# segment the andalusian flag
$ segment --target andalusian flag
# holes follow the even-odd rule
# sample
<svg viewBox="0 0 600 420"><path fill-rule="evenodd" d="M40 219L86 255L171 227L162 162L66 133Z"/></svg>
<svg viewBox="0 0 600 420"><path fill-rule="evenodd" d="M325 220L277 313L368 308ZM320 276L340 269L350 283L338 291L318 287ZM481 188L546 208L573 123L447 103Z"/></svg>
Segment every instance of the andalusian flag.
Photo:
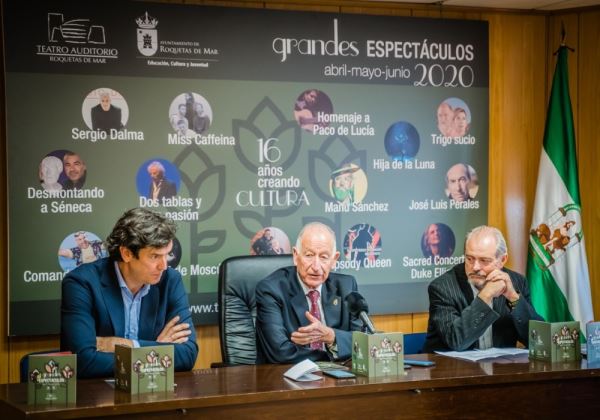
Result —
<svg viewBox="0 0 600 420"><path fill-rule="evenodd" d="M572 320L581 321L582 325L593 319L593 314L589 278L582 226L574 127L568 86L567 47L562 45L558 52L558 56L548 108L543 147L541 154L536 193L536 198L530 235L527 271L531 292L532 303L538 313L548 322L554 322Z"/></svg>

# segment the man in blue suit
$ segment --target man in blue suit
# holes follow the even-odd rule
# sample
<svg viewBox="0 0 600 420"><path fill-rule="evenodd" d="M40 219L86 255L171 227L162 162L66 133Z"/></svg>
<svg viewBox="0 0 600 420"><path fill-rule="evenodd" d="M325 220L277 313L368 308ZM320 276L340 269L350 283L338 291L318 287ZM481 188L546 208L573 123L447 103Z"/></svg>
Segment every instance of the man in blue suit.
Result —
<svg viewBox="0 0 600 420"><path fill-rule="evenodd" d="M340 255L336 249L335 234L328 226L320 223L312 223L305 226L299 234L293 253L294 266L279 269L260 282L256 289L257 317L257 363L295 363L304 359L321 360L348 359L351 355L351 332L361 330L361 322L350 314L345 298L350 293L357 290L356 280L352 276L340 274L330 273Z"/></svg>
<svg viewBox="0 0 600 420"><path fill-rule="evenodd" d="M188 370L193 368L198 352L195 331L191 318L187 296L179 273L166 265L175 237L176 227L174 223L160 214L144 209L136 208L126 212L117 222L106 242L109 257L83 265L65 275L62 286L61 323L61 349L77 353L78 377L83 378L112 376L114 371L114 348L118 344L134 347L165 344L173 344L175 351L175 371Z"/></svg>

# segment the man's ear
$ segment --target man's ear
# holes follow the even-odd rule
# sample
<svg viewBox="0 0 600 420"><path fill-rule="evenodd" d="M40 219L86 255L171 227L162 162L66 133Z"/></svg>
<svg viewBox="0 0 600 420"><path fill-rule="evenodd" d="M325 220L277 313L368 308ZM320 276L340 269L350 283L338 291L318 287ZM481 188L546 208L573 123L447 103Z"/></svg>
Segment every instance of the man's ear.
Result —
<svg viewBox="0 0 600 420"><path fill-rule="evenodd" d="M335 264L339 258L340 256L340 252L339 250L333 255L332 264Z"/></svg>
<svg viewBox="0 0 600 420"><path fill-rule="evenodd" d="M500 268L503 268L506 263L508 259L508 255L506 254L502 256L501 256L499 260L500 260Z"/></svg>
<svg viewBox="0 0 600 420"><path fill-rule="evenodd" d="M124 246L120 246L119 249L121 257L121 258L124 262L128 262L132 260L134 257L133 253L131 250Z"/></svg>

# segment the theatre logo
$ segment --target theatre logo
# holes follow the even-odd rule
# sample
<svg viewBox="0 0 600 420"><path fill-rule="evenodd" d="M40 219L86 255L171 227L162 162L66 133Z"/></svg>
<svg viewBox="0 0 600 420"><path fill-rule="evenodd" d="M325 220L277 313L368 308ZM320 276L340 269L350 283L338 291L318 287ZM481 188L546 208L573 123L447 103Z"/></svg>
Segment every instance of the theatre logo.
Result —
<svg viewBox="0 0 600 420"><path fill-rule="evenodd" d="M110 60L118 58L118 49L107 47L105 26L93 23L90 19L78 17L66 19L64 13L50 12L47 16L47 32L48 36L47 43L36 45L36 56L46 56L50 62L62 63L93 64L105 64Z"/></svg>
<svg viewBox="0 0 600 420"><path fill-rule="evenodd" d="M158 51L158 34L156 28L159 20L148 15L148 12L145 12L145 15L136 19L136 22L138 26L137 33L137 45L139 52L145 56L152 56Z"/></svg>

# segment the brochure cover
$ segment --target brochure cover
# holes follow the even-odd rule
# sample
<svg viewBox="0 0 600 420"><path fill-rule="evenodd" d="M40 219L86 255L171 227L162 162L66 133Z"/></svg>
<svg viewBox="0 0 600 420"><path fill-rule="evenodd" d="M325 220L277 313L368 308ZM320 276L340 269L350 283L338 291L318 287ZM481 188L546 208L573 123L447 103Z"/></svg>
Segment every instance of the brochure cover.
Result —
<svg viewBox="0 0 600 420"><path fill-rule="evenodd" d="M36 354L28 356L28 404L37 405L51 405L62 406L71 404L76 402L77 359L75 354L61 352L57 353Z"/></svg>
<svg viewBox="0 0 600 420"><path fill-rule="evenodd" d="M600 322L591 322L586 325L587 349L587 354L588 366L600 366Z"/></svg>
<svg viewBox="0 0 600 420"><path fill-rule="evenodd" d="M529 358L554 362L561 362L572 361L581 359L580 328L580 321L560 322L549 323L541 321L529 320Z"/></svg>
<svg viewBox="0 0 600 420"><path fill-rule="evenodd" d="M371 377L376 377L392 375L404 375L404 342L402 333L387 333L367 334L355 331L352 336L353 347L352 352L352 371L356 374Z"/></svg>
<svg viewBox="0 0 600 420"><path fill-rule="evenodd" d="M133 394L173 391L174 387L174 349L173 345L150 346L145 347L133 348L127 346L117 345L115 349L115 387Z"/></svg>

